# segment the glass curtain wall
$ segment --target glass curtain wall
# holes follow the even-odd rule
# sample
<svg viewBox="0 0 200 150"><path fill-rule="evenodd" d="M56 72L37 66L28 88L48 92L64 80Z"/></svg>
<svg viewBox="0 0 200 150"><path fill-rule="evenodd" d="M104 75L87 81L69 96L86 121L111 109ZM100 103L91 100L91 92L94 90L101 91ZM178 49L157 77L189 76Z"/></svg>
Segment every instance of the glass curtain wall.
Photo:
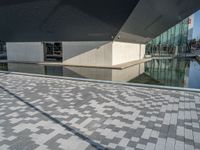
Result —
<svg viewBox="0 0 200 150"><path fill-rule="evenodd" d="M175 56L181 54L182 54L188 51L188 46L187 42L188 36L188 24L189 18L185 19L176 25L160 35L146 44L146 55L159 56L159 57L164 56Z"/></svg>

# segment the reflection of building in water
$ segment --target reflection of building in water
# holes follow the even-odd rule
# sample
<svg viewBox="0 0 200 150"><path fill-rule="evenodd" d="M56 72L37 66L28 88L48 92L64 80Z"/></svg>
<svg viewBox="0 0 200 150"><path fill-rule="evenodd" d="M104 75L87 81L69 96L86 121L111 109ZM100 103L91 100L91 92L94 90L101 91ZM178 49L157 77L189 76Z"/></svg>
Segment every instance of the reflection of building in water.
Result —
<svg viewBox="0 0 200 150"><path fill-rule="evenodd" d="M189 64L189 61L185 61L174 59L155 59L150 62L147 62L145 66L145 73L146 73L156 80L157 80L162 84L170 86L186 87L187 85L187 80Z"/></svg>
<svg viewBox="0 0 200 150"><path fill-rule="evenodd" d="M25 64L19 63L21 64L15 63L8 63L8 71L19 72L29 73L38 74L45 74L44 66L40 65L30 64Z"/></svg>
<svg viewBox="0 0 200 150"><path fill-rule="evenodd" d="M101 80L120 81L129 81L133 79L143 73L144 73L144 63L138 64L125 69L120 70L116 69L93 68L78 67L74 67L54 66L48 66L33 64L11 63L9 63L4 66L4 69L3 68L1 64L0 69L2 70L6 70L10 71L19 72L31 73L38 74L44 74L48 75L65 76L70 77L85 78Z"/></svg>
<svg viewBox="0 0 200 150"><path fill-rule="evenodd" d="M63 72L64 76L69 74L73 72L75 76L79 75L81 77L93 79L102 80L120 81L128 81L138 76L143 73L144 73L144 63L143 63L129 67L125 69L120 70L116 69L111 69L95 68L71 67L65 67Z"/></svg>
<svg viewBox="0 0 200 150"><path fill-rule="evenodd" d="M7 63L0 63L0 70L7 71L8 70L8 66Z"/></svg>
<svg viewBox="0 0 200 150"><path fill-rule="evenodd" d="M50 75L63 76L63 67L61 66L44 66L45 73L46 75Z"/></svg>
<svg viewBox="0 0 200 150"><path fill-rule="evenodd" d="M38 74L54 75L59 76L64 76L78 78L85 78L101 80L107 80L127 82L140 83L159 85L164 85L180 87L200 88L200 80L199 76L200 72L200 65L193 59L189 60L181 59L157 59L144 63L143 63L121 70L112 69L94 68L76 67L52 66L48 66L33 64L11 63L0 63L0 70L29 73Z"/></svg>

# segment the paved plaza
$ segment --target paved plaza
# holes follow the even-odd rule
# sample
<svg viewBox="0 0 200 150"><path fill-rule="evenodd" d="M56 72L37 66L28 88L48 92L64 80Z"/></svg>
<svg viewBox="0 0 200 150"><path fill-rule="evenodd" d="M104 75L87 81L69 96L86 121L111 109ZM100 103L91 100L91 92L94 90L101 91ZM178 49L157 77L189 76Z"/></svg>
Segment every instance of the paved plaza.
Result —
<svg viewBox="0 0 200 150"><path fill-rule="evenodd" d="M112 84L63 79L49 78L32 76L20 75L9 73L0 73L0 150L91 150L95 149L138 150L146 149L147 150L196 150L200 149L200 93L181 91L169 90Z"/></svg>

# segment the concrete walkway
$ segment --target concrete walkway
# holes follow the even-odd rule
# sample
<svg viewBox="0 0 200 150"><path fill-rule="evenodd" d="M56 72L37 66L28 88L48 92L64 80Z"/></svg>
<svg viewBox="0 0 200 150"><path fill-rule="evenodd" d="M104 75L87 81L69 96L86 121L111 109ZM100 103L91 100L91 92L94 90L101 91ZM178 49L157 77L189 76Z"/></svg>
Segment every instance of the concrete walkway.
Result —
<svg viewBox="0 0 200 150"><path fill-rule="evenodd" d="M39 77L34 76L18 75L10 73L0 73L0 150L8 149L15 150L78 150L105 149L132 150L136 149L157 150L187 150L200 149L200 93L140 87L120 85L73 80Z"/></svg>

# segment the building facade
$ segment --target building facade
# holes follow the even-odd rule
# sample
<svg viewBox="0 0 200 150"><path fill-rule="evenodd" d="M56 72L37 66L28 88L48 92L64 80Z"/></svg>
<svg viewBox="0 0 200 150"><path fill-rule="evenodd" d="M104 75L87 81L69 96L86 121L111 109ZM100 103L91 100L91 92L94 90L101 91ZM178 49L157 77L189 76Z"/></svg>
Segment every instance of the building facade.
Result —
<svg viewBox="0 0 200 150"><path fill-rule="evenodd" d="M105 66L114 66L139 60L144 58L145 44L188 16L200 9L200 0L195 0L191 1L185 0L114 0L74 0L70 1L60 0L50 0L46 1L42 0L17 0L11 1L5 0L1 0L0 7L0 16L3 21L0 22L0 40L7 42L7 56L9 61L28 62L42 62L53 55L58 57L62 56L62 62L67 65L90 66L104 67ZM167 32L156 40L156 46L160 41L164 44L172 45L168 51L173 51L171 47L184 43L184 36L178 36L185 33L185 23ZM63 43L59 47L63 48L61 53L57 51L54 44L43 44L46 43L56 43ZM48 54L46 50L52 51ZM169 38L170 36L175 38Z"/></svg>
<svg viewBox="0 0 200 150"><path fill-rule="evenodd" d="M188 51L188 37L189 29L191 33L192 28L188 28L190 27L189 25L191 20L189 19L191 18L187 18L182 21L165 32L160 35L154 39L147 43L146 49L146 53L147 55L160 56L175 56L179 54L184 53Z"/></svg>

